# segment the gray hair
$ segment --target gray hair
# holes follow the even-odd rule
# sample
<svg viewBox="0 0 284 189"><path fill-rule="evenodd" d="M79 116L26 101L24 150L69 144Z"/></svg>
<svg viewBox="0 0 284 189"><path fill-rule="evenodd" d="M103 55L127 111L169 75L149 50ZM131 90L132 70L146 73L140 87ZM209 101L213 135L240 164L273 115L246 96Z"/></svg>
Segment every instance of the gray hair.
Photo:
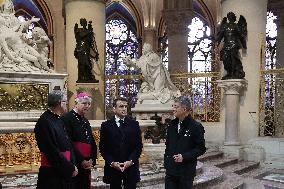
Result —
<svg viewBox="0 0 284 189"><path fill-rule="evenodd" d="M92 98L88 96L83 96L81 97L75 98L75 102L76 104L80 104L83 100L86 100L90 102L92 101Z"/></svg>
<svg viewBox="0 0 284 189"><path fill-rule="evenodd" d="M176 98L175 97L174 102L178 103L182 106L186 108L187 110L191 110L192 106L192 103L189 97L187 96L180 96Z"/></svg>
<svg viewBox="0 0 284 189"><path fill-rule="evenodd" d="M62 91L58 90L55 90L51 91L48 95L47 101L48 107L53 107L57 106L62 100L63 102L64 94Z"/></svg>

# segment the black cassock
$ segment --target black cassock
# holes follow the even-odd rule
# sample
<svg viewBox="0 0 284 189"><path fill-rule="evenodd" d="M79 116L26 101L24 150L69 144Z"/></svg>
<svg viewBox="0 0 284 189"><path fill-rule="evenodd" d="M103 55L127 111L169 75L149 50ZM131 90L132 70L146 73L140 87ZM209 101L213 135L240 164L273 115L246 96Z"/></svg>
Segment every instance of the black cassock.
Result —
<svg viewBox="0 0 284 189"><path fill-rule="evenodd" d="M73 110L70 111L62 117L68 133L73 143L73 145L76 157L79 173L75 178L76 188L81 189L88 189L90 188L91 180L91 171L89 170L84 169L81 165L82 161L92 159L93 161L93 167L96 163L97 155L97 148L95 140L92 134L92 130L89 122L85 117L81 116Z"/></svg>
<svg viewBox="0 0 284 189"><path fill-rule="evenodd" d="M46 110L40 117L37 122L34 130L37 143L41 156L41 166L39 170L38 176L37 187L39 189L73 189L72 174L76 167L72 164L74 157L71 142L65 129L62 121L59 116L53 113L49 110Z"/></svg>

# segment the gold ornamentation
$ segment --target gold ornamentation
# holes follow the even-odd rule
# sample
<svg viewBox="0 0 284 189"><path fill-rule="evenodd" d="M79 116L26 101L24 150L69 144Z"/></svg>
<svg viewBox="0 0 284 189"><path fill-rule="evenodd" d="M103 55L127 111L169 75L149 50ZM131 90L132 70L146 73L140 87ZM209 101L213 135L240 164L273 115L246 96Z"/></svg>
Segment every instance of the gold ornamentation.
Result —
<svg viewBox="0 0 284 189"><path fill-rule="evenodd" d="M279 69L261 70L260 85L260 96L259 103L260 101L259 114L259 136L269 136L284 137L284 116L283 118L284 110L283 106L284 102L284 84L283 86L284 78L284 69L283 68Z"/></svg>
<svg viewBox="0 0 284 189"><path fill-rule="evenodd" d="M27 84L7 83L0 83L0 111L21 111L38 110L42 110L46 109L47 105L47 96L49 91L49 87L48 84L33 84L25 83Z"/></svg>

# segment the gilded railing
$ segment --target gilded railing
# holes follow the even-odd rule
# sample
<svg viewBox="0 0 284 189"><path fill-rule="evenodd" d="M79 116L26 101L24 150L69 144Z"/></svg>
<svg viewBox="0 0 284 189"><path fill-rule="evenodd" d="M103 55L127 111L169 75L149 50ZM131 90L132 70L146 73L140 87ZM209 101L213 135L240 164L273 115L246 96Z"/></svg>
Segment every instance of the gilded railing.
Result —
<svg viewBox="0 0 284 189"><path fill-rule="evenodd" d="M171 74L171 78L174 84L176 85L183 95L189 95L192 99L193 105L193 109L192 114L194 118L202 121L209 122L218 122L220 119L220 107L221 93L220 89L217 85L216 80L220 79L220 72L209 72L205 73L189 73ZM132 100L133 100L140 87L141 82L138 82L143 79L142 75L113 75L105 77L109 84L107 85L110 89L106 100L106 114L108 115L109 112L112 112L111 99L121 94L121 90L120 88L119 81L124 80L127 84L123 90L129 91L122 94ZM135 88L133 80L138 84ZM134 106L133 102L131 100L130 104Z"/></svg>
<svg viewBox="0 0 284 189"><path fill-rule="evenodd" d="M284 137L284 116L283 118L284 110L284 105L283 107L284 99L284 84L283 86L284 78L284 68L281 69L261 70L260 87L260 96L259 119L259 136L267 136Z"/></svg>
<svg viewBox="0 0 284 189"><path fill-rule="evenodd" d="M19 122L15 123L7 122L0 122L0 174L7 174L23 172L37 172L40 165L40 159L39 150L36 143L35 136L33 132L35 122ZM93 126L93 135L96 141L97 146L99 145L100 135L99 131L102 120L92 120L90 121ZM144 132L147 127L155 125L155 121L149 120L141 120L139 121L142 133L143 143L145 143L144 138ZM99 167L103 166L104 162L98 150L97 149L98 155L97 166ZM141 162L143 162L144 154L141 154Z"/></svg>
<svg viewBox="0 0 284 189"><path fill-rule="evenodd" d="M220 72L209 72L207 73L189 73L171 74L171 78L173 82L178 88L184 96L185 95L190 96L192 100L192 116L196 119L207 122L218 122L220 119L220 111L221 91L216 82L214 82L220 78Z"/></svg>

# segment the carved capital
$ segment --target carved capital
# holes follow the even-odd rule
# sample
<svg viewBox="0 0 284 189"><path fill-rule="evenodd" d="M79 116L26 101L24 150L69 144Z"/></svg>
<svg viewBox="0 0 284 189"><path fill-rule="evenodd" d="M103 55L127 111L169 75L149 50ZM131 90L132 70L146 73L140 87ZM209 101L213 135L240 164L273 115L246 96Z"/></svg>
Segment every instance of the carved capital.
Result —
<svg viewBox="0 0 284 189"><path fill-rule="evenodd" d="M64 0L65 5L66 4L70 2L77 1L85 1L96 2L100 2L106 4L107 0Z"/></svg>
<svg viewBox="0 0 284 189"><path fill-rule="evenodd" d="M224 94L227 95L239 95L241 91L247 88L247 80L243 79L231 79L229 80L218 80L217 82L219 87L223 88L224 90Z"/></svg>
<svg viewBox="0 0 284 189"><path fill-rule="evenodd" d="M192 9L185 9L181 10L175 9L177 10L170 9L172 10L164 10L163 13L164 17L166 22L167 28L166 30L168 35L185 34L189 33L188 32L188 26L190 23L193 17L193 13L194 14Z"/></svg>

